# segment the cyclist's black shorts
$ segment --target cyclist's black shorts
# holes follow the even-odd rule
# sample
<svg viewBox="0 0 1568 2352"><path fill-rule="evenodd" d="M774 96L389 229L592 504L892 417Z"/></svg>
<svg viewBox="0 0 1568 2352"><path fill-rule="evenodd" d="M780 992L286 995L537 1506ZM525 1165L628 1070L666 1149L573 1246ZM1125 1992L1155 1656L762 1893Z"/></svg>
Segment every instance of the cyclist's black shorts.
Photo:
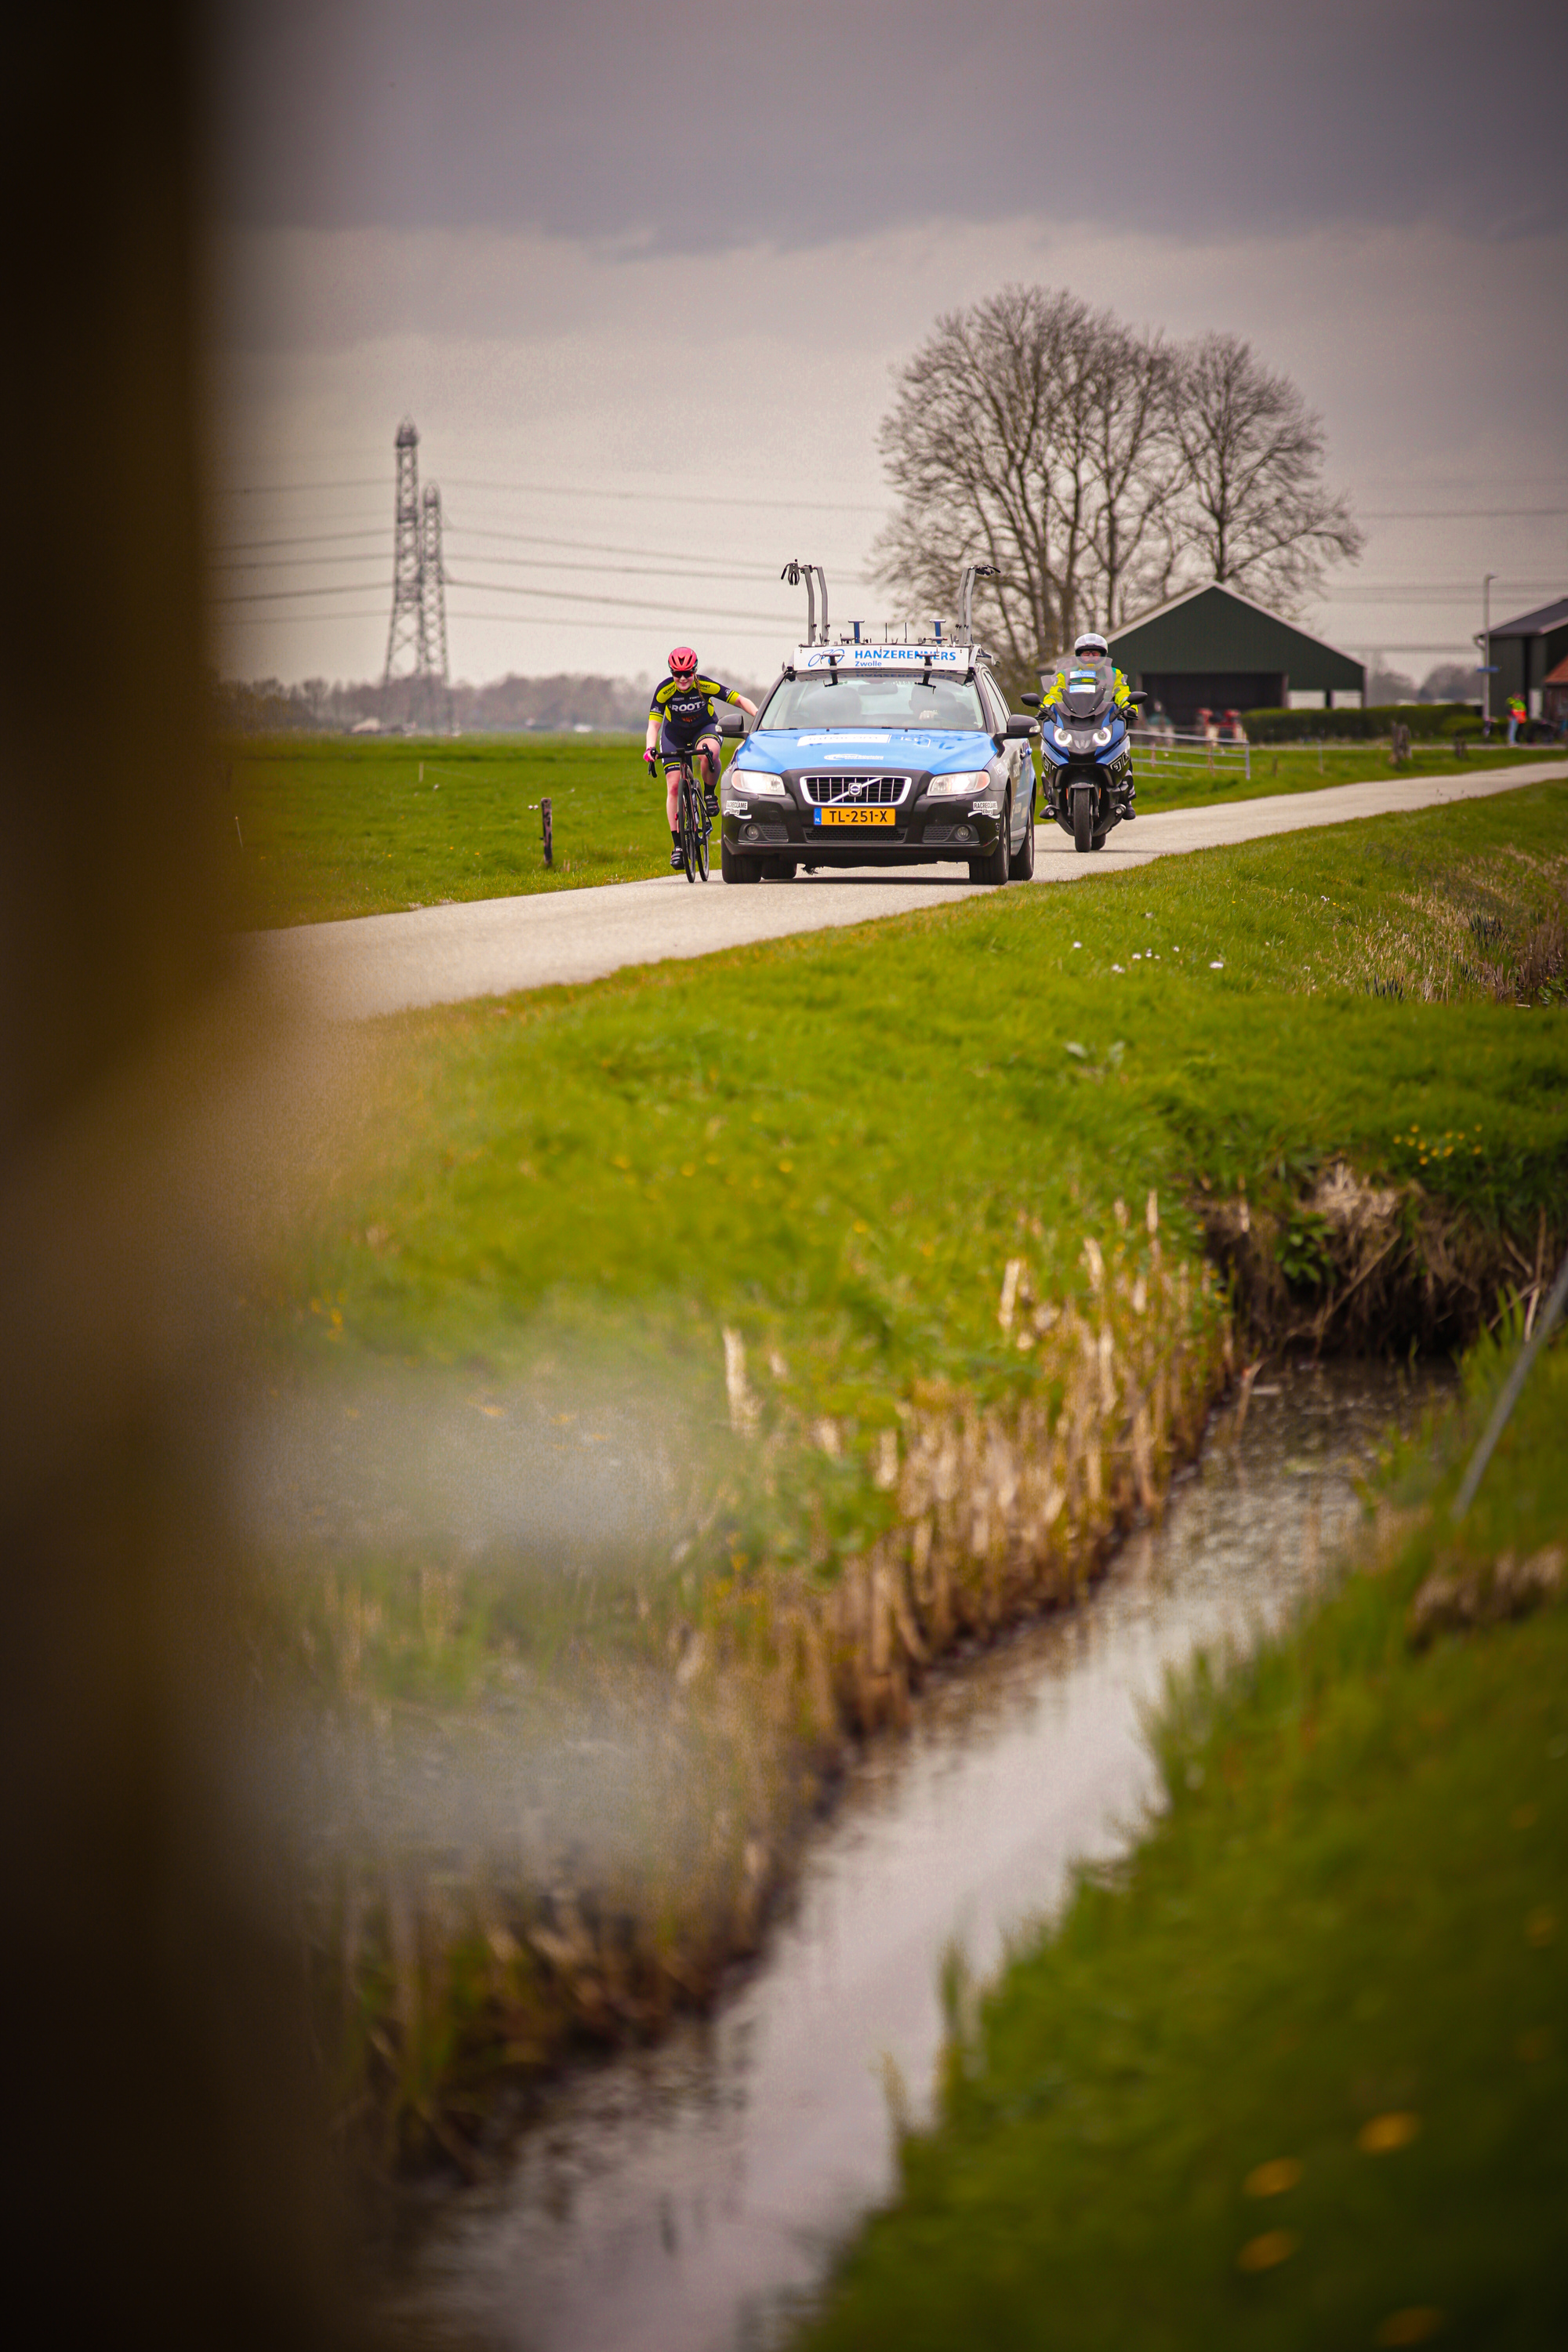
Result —
<svg viewBox="0 0 1568 2352"><path fill-rule="evenodd" d="M717 740L721 734L716 720L704 721L696 730L681 729L666 720L661 725L659 741L660 755L666 759L678 758L682 754L694 751L700 742Z"/></svg>

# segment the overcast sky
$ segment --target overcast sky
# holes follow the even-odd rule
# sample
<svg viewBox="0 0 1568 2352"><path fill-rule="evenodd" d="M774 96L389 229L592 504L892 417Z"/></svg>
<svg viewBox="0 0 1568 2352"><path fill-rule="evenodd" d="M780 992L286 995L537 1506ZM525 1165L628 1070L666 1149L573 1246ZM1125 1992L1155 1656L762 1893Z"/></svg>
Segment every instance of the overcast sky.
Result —
<svg viewBox="0 0 1568 2352"><path fill-rule="evenodd" d="M659 670L669 642L689 636L721 673L765 676L796 627L800 600L775 579L791 554L826 563L837 617L880 611L861 580L887 501L875 441L892 377L942 311L1019 278L1061 286L1172 334L1234 330L1299 382L1328 425L1331 478L1352 493L1369 546L1314 615L1335 641L1415 673L1468 647L1484 571L1500 573L1493 615L1568 592L1568 9L1517 0L1492 5L1107 5L1095 12L1043 5L656 5L260 0L227 10L215 56L214 482L224 667L248 675L373 677L384 658L394 431L406 412L420 426L422 473L444 492L453 673Z"/></svg>

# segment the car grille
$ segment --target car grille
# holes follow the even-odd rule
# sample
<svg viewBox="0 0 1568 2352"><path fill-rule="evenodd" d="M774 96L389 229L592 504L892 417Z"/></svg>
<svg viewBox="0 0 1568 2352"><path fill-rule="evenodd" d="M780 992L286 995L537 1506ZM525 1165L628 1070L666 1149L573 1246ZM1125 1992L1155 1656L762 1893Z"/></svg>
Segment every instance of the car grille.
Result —
<svg viewBox="0 0 1568 2352"><path fill-rule="evenodd" d="M807 801L817 806L847 803L871 805L896 805L903 803L912 781L910 777L880 772L868 774L807 774L801 779Z"/></svg>

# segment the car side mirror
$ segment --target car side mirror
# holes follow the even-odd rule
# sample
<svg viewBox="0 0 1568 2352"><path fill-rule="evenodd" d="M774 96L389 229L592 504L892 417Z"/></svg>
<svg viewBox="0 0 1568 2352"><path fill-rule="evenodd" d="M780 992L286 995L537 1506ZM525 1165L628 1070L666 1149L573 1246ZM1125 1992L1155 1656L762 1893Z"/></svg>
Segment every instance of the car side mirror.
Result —
<svg viewBox="0 0 1568 2352"><path fill-rule="evenodd" d="M1016 712L1009 714L1005 736L1011 740L1033 738L1038 731L1038 722L1026 712Z"/></svg>
<svg viewBox="0 0 1568 2352"><path fill-rule="evenodd" d="M1040 709L1042 698L1040 695L1033 693L1025 693L1019 698L1022 705L1027 710L1037 711Z"/></svg>

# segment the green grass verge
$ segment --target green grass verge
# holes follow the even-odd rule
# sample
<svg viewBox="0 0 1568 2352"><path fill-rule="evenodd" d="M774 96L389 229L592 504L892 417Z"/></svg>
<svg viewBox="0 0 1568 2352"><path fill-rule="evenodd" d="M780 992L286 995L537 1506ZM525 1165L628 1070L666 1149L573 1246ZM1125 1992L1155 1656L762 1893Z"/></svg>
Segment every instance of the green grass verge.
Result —
<svg viewBox="0 0 1568 2352"><path fill-rule="evenodd" d="M1110 1884L1082 1884L1058 1928L1015 1961L951 2053L939 2126L903 2145L900 2201L864 2232L804 2342L815 2352L988 2344L1139 2352L1447 2343L1534 2348L1568 2340L1568 1612L1562 1608L1414 1653L1405 1638L1409 1600L1429 1571L1532 1555L1568 1534L1568 1358L1560 1348L1538 1367L1458 1539L1446 1507L1501 1360L1489 1349L1472 1368L1473 1407L1397 1464L1384 1529L1340 1594L1237 1673L1189 1681L1158 1735L1171 1810Z"/></svg>
<svg viewBox="0 0 1568 2352"><path fill-rule="evenodd" d="M660 790L646 782L637 740L525 739L499 740L248 742L234 746L226 766L240 866L239 920L258 928L345 918L454 901L651 877L668 871L668 844ZM1379 745L1326 749L1321 773L1315 746L1255 752L1251 784L1237 776L1141 772L1140 807L1149 813L1205 802L1297 791L1393 772ZM548 871L542 863L539 803L552 798L556 864ZM1420 756L1416 767L1454 768L1451 751ZM1541 755L1488 751L1489 766Z"/></svg>
<svg viewBox="0 0 1568 2352"><path fill-rule="evenodd" d="M1534 1245L1539 1214L1559 1217L1568 1147L1568 1045L1563 1013L1500 1006L1487 979L1560 903L1568 860L1568 788L1557 786L1173 861L1071 890L1002 893L893 921L627 972L594 986L398 1017L376 1026L381 1105L273 1293L275 1325L331 1332L331 1349L521 1364L550 1317L718 1376L718 1325L729 1320L793 1360L794 1383L892 1397L917 1376L1005 1391L1028 1374L995 1324L1004 1264L1026 1247L1041 1296L1084 1296L1083 1235L1109 1230L1113 1202L1161 1191L1170 1241L1195 1249L1198 1230L1181 1203L1194 1184L1294 1187L1331 1152Z"/></svg>
<svg viewBox="0 0 1568 2352"><path fill-rule="evenodd" d="M1534 749L1467 745L1467 759L1458 759L1451 742L1415 745L1408 761L1395 768L1386 744L1374 741L1351 744L1254 745L1250 753L1250 778L1241 766L1231 767L1229 752L1214 775L1202 769L1170 768L1141 752L1137 764L1140 810L1154 813L1173 808L1319 790L1338 784L1405 776L1461 776L1480 768L1508 767L1561 756L1552 746Z"/></svg>
<svg viewBox="0 0 1568 2352"><path fill-rule="evenodd" d="M247 743L234 746L225 765L237 821L236 855L243 857L240 920L257 929L346 918L444 903L642 878L668 870L669 842L660 786L648 784L637 739L620 739ZM542 866L541 803L552 799L554 868Z"/></svg>

